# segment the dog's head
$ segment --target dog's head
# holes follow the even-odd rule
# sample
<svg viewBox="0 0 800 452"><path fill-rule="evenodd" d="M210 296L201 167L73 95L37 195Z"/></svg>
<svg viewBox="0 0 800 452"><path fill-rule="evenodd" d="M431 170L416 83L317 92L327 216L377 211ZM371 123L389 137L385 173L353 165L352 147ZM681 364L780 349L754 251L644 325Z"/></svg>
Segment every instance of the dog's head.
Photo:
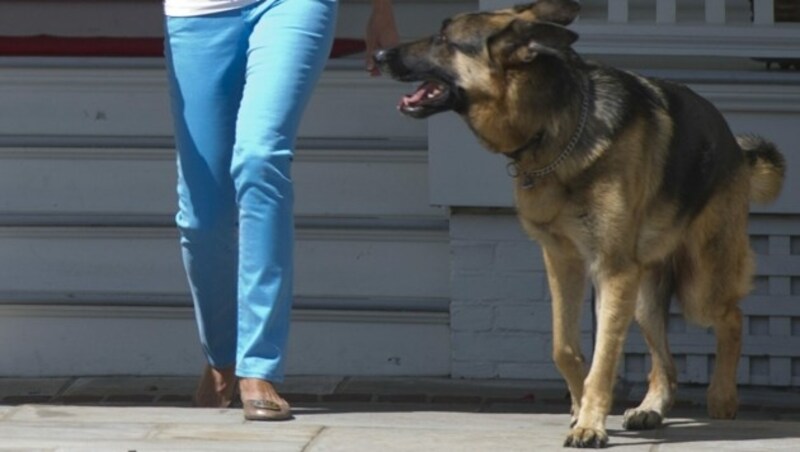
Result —
<svg viewBox="0 0 800 452"><path fill-rule="evenodd" d="M500 10L462 14L444 21L438 33L430 37L377 52L374 57L382 71L400 81L421 82L416 91L403 97L398 106L402 113L417 118L424 118L439 112L453 110L461 114L468 114L471 108L481 108L482 103L496 101L506 95L512 83L519 80L521 73L527 72L551 58L564 58L578 35L564 27L574 20L581 8L575 0L540 0L533 3Z"/></svg>

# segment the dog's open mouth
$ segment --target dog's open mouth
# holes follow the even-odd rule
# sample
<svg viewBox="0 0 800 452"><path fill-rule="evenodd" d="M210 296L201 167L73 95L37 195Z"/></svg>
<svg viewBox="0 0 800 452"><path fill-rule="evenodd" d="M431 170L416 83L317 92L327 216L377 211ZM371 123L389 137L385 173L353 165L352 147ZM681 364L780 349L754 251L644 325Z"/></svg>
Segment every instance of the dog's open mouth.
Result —
<svg viewBox="0 0 800 452"><path fill-rule="evenodd" d="M451 90L449 86L442 82L434 80L429 80L420 84L414 92L404 96L399 103L398 108L402 113L412 116L426 116L436 111L447 108L447 104L450 98Z"/></svg>

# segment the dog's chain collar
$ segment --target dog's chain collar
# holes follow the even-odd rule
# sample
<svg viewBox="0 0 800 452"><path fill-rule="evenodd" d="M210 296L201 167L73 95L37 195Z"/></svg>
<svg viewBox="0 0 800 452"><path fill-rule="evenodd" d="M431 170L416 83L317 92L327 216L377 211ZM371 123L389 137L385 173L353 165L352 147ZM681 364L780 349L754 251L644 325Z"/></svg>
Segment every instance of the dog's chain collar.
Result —
<svg viewBox="0 0 800 452"><path fill-rule="evenodd" d="M542 132L538 132L530 141L517 150L510 154L514 160L508 164L508 172L511 177L523 176L522 189L531 189L535 184L535 179L550 174L567 159L574 150L584 131L588 118L591 89L590 80L585 80L584 85L586 88L583 97L581 109L581 115L579 125L567 145L555 159L545 166L535 170L519 172L518 169L519 154L541 140L542 138Z"/></svg>

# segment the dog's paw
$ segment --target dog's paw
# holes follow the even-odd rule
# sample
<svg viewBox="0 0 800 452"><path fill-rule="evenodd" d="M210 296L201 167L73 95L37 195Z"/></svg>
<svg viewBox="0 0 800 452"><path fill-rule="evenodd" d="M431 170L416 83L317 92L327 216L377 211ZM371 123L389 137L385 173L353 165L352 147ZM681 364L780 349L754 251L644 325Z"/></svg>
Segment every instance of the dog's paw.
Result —
<svg viewBox="0 0 800 452"><path fill-rule="evenodd" d="M721 400L716 400L708 399L708 413L711 418L725 420L735 419L738 409L738 403L735 399Z"/></svg>
<svg viewBox="0 0 800 452"><path fill-rule="evenodd" d="M607 446L608 442L608 436L604 430L600 430L588 428L584 428L576 427L571 430L564 443L564 447L583 448L603 448Z"/></svg>
<svg viewBox="0 0 800 452"><path fill-rule="evenodd" d="M713 385L708 389L707 406L709 416L713 419L735 419L738 409L738 399L735 387L732 389L728 388L722 389Z"/></svg>
<svg viewBox="0 0 800 452"><path fill-rule="evenodd" d="M636 408L626 410L624 414L623 427L627 430L648 430L660 427L663 421L663 416L658 412L651 410L643 410Z"/></svg>

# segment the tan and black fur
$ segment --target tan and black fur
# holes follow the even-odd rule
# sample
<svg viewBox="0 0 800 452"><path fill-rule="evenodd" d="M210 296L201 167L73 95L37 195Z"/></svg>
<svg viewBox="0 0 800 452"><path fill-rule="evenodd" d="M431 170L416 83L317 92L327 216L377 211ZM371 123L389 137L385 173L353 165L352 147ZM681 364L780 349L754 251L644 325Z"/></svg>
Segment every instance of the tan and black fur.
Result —
<svg viewBox="0 0 800 452"><path fill-rule="evenodd" d="M444 22L437 35L381 52L374 57L384 72L402 81L424 81L418 92L405 97L398 109L418 119L449 109L459 114L489 151L506 155L515 169L515 194L519 219L527 233L542 245L553 306L553 358L568 385L572 399L573 424L564 445L579 447L605 447L608 439L604 424L612 404L612 390L626 333L633 319L640 325L652 355L648 392L640 405L624 414L626 429L648 429L658 427L674 400L677 373L668 347L666 330L668 305L674 294L688 320L713 329L717 339L715 367L708 391L708 411L713 418L733 419L737 410L736 370L741 348L742 315L738 303L750 290L753 265L746 227L750 202L770 202L778 196L783 181L784 159L771 143L756 136L734 137L717 108L684 86L584 61L570 47L578 35L564 27L578 15L578 3L567 0L543 0L503 10L458 15ZM580 351L579 312L589 279L598 291L598 327L595 352L589 370Z"/></svg>

